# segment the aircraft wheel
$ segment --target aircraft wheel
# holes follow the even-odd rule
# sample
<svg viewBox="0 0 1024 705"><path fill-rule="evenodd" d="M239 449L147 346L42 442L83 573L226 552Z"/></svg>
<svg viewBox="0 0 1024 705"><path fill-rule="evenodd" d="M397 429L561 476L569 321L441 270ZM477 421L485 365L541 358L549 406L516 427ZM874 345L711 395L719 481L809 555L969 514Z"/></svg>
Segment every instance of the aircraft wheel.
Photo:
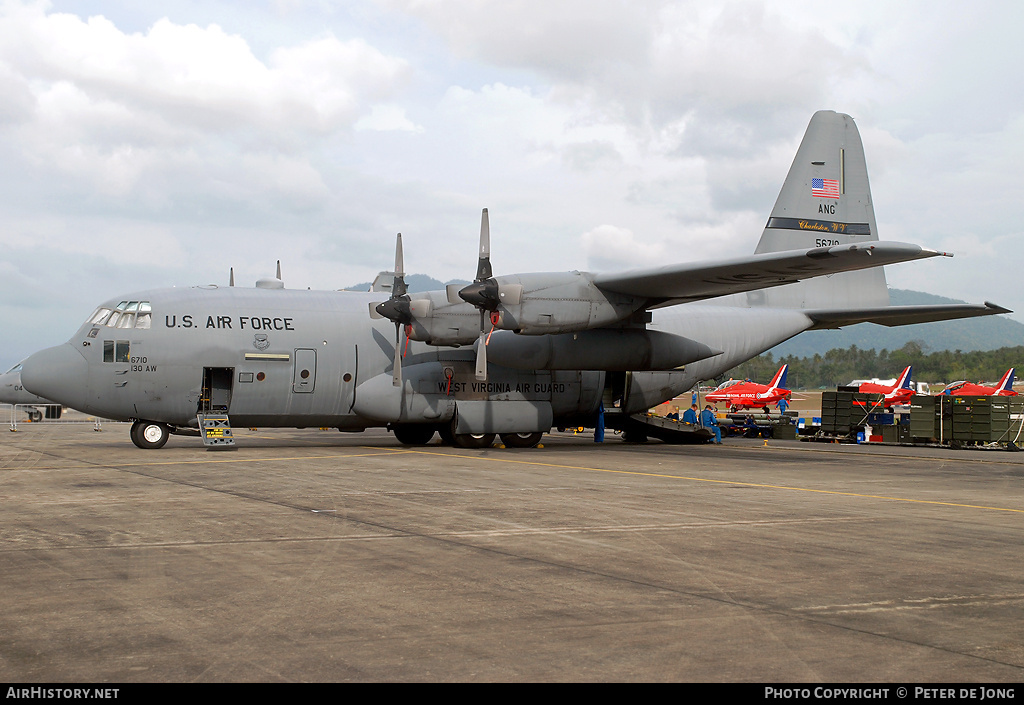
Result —
<svg viewBox="0 0 1024 705"><path fill-rule="evenodd" d="M540 442L543 436L543 432L536 432L534 433L509 433L501 434L501 439L506 447L515 448L532 448L537 446Z"/></svg>
<svg viewBox="0 0 1024 705"><path fill-rule="evenodd" d="M42 421L43 417L42 412L36 410L32 410L27 413L30 421L34 422L38 422Z"/></svg>
<svg viewBox="0 0 1024 705"><path fill-rule="evenodd" d="M622 436L623 441L627 443L646 443L648 439L647 433L645 431L633 429L627 429L623 431Z"/></svg>
<svg viewBox="0 0 1024 705"><path fill-rule="evenodd" d="M456 446L464 448L487 448L493 445L496 433L488 433L484 434L454 434L454 442Z"/></svg>
<svg viewBox="0 0 1024 705"><path fill-rule="evenodd" d="M429 424L396 424L391 429L399 442L404 445L422 446L430 442L434 435L435 431L435 427Z"/></svg>
<svg viewBox="0 0 1024 705"><path fill-rule="evenodd" d="M159 422L137 421L131 427L130 435L133 442L136 446L142 449L158 449L163 447L166 443L170 434L168 426Z"/></svg>
<svg viewBox="0 0 1024 705"><path fill-rule="evenodd" d="M455 445L455 435L450 424L445 423L437 425L437 430L439 434L442 444L447 446L451 446Z"/></svg>

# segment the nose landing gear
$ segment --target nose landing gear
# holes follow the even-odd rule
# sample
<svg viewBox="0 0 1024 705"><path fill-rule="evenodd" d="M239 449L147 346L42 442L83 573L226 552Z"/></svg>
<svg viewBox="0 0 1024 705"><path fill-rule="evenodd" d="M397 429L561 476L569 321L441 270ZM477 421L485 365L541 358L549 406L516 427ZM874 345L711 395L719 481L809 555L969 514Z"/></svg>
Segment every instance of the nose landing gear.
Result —
<svg viewBox="0 0 1024 705"><path fill-rule="evenodd" d="M165 445L170 434L170 428L165 424L156 422L140 421L133 422L130 433L131 439L135 445L141 449L159 449Z"/></svg>

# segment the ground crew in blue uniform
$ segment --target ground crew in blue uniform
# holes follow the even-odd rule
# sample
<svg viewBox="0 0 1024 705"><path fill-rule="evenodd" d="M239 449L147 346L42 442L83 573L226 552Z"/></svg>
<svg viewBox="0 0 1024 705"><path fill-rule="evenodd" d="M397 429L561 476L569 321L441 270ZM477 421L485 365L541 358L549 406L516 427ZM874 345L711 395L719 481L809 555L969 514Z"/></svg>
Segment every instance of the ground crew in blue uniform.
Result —
<svg viewBox="0 0 1024 705"><path fill-rule="evenodd" d="M684 412L682 417L682 421L695 426L699 425L698 413L698 406L694 403L691 407Z"/></svg>
<svg viewBox="0 0 1024 705"><path fill-rule="evenodd" d="M707 405L701 415L701 422L704 428L714 433L716 444L721 444L721 431L715 414L710 405Z"/></svg>

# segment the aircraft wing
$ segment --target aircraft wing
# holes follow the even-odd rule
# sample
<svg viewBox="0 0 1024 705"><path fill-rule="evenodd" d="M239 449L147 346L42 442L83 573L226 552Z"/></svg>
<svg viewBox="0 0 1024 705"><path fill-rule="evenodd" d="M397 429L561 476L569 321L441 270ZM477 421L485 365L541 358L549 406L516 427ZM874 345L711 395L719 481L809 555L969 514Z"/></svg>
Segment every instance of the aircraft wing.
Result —
<svg viewBox="0 0 1024 705"><path fill-rule="evenodd" d="M594 275L594 284L604 290L648 299L647 308L683 303L788 284L809 278L949 254L906 243L876 241L867 244L838 246L764 253L717 261L674 265L615 273Z"/></svg>
<svg viewBox="0 0 1024 705"><path fill-rule="evenodd" d="M869 322L887 326L896 326L1006 313L1012 313L1008 309L986 301L984 305L966 304L915 305L857 309L803 310L805 314L813 320L815 324L808 330L827 329L837 329L841 327L865 322Z"/></svg>

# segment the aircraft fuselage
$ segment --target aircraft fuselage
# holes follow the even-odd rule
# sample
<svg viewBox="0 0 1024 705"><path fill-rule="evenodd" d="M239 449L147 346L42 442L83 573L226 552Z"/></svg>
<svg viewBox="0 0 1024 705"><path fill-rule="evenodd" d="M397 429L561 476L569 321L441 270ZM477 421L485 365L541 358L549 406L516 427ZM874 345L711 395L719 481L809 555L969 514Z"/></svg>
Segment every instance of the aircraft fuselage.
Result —
<svg viewBox="0 0 1024 705"><path fill-rule="evenodd" d="M106 304L64 345L43 352L50 357L35 369L51 369L53 374L34 383L78 410L117 420L147 419L178 426L196 426L196 414L204 408L222 408L236 425L288 427L326 426L352 430L399 421L422 422L450 420L456 402L523 402L550 407L550 419L596 411L600 401L603 372L513 370L493 365L487 382L475 380L473 348L436 347L410 341L404 352L404 381L401 388L393 387L391 375L395 330L391 321L369 319L368 306L387 297L378 293L226 288L213 286L143 292ZM122 304L146 304L147 312L105 323L99 320L105 308L114 311Z"/></svg>

